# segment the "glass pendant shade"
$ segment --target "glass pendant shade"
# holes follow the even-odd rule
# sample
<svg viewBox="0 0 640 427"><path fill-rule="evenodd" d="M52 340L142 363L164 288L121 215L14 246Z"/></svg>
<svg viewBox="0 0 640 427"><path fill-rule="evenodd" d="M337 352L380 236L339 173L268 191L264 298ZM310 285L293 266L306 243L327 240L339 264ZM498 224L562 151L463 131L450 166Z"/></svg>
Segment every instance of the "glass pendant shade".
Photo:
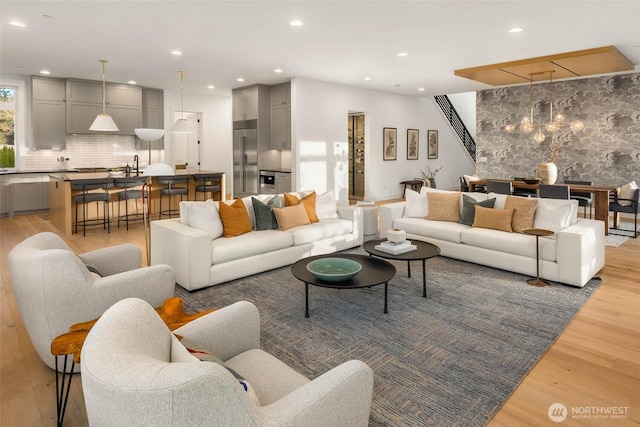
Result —
<svg viewBox="0 0 640 427"><path fill-rule="evenodd" d="M539 128L537 133L534 136L534 140L539 143L543 142L546 138L546 135L542 133L540 128Z"/></svg>
<svg viewBox="0 0 640 427"><path fill-rule="evenodd" d="M582 131L584 129L584 125L582 121L578 120L576 120L571 122L570 127L571 131L575 133L576 132Z"/></svg>
<svg viewBox="0 0 640 427"><path fill-rule="evenodd" d="M164 129L142 128L137 128L133 130L137 136L142 140L147 141L154 141L160 139L164 134Z"/></svg>
<svg viewBox="0 0 640 427"><path fill-rule="evenodd" d="M96 118L88 130L95 131L119 131L119 129L110 115L105 113L100 113Z"/></svg>
<svg viewBox="0 0 640 427"><path fill-rule="evenodd" d="M515 130L515 125L511 124L507 124L509 125L505 126L505 131L509 133L513 133Z"/></svg>

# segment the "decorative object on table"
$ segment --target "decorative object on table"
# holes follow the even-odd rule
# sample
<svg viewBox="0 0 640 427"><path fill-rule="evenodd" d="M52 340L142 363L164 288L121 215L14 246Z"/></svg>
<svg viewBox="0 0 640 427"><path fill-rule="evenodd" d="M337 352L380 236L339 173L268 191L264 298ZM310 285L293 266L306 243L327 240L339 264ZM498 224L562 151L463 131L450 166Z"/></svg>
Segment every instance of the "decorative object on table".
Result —
<svg viewBox="0 0 640 427"><path fill-rule="evenodd" d="M529 134L537 130L533 138L536 142L541 143L545 140L547 136L542 130L543 128L550 133L553 139L554 134L563 128L568 128L574 133L578 132L584 129L583 121L577 120L567 123L564 115L560 113L554 116L553 109L552 77L555 70L548 70L529 73L530 83L530 91L529 114L524 117L521 121L518 129L522 132ZM538 124L534 123L533 82L535 76L544 75L548 73L549 83L549 121L544 124ZM557 153L553 149L553 142L552 140L550 155L550 162L554 162L561 149ZM508 124L504 129L506 132L511 133L515 132L516 128L515 124Z"/></svg>
<svg viewBox="0 0 640 427"><path fill-rule="evenodd" d="M397 156L397 128L387 128L386 126L383 130L383 160L396 160Z"/></svg>
<svg viewBox="0 0 640 427"><path fill-rule="evenodd" d="M108 61L104 59L99 60L102 64L102 112L99 114L97 116L88 130L95 131L119 131L119 129L110 115L106 113L106 90L105 69L105 65Z"/></svg>
<svg viewBox="0 0 640 427"><path fill-rule="evenodd" d="M309 262L306 267L313 275L319 279L330 282L337 282L349 280L362 270L362 266L359 262L347 258L333 257L322 258Z"/></svg>
<svg viewBox="0 0 640 427"><path fill-rule="evenodd" d="M394 255L397 255L413 251L417 249L417 246L412 244L410 241L406 240L400 243L396 243L388 240L381 242L373 247L377 250Z"/></svg>
<svg viewBox="0 0 640 427"><path fill-rule="evenodd" d="M150 242L149 219L149 199L150 189L152 182L152 177L157 176L171 176L175 175L174 169L169 165L165 163L154 163L149 165L144 169L143 174L146 178L145 182L142 188L143 196L143 218L145 234L145 240L147 261L147 265L150 265ZM146 188L146 198L145 195L145 186Z"/></svg>
<svg viewBox="0 0 640 427"><path fill-rule="evenodd" d="M436 130L428 130L428 159L437 159L438 157L438 131Z"/></svg>
<svg viewBox="0 0 640 427"><path fill-rule="evenodd" d="M405 242L406 240L406 233L404 230L396 228L392 228L387 231L387 237L388 241L395 244L399 244Z"/></svg>
<svg viewBox="0 0 640 427"><path fill-rule="evenodd" d="M135 128L134 131L137 137L144 141L148 141L148 165L152 164L151 163L151 142L158 140L163 137L164 133L164 129L140 128Z"/></svg>
<svg viewBox="0 0 640 427"><path fill-rule="evenodd" d="M376 206L375 201L365 200L360 200L356 202L356 206L358 206L371 207Z"/></svg>
<svg viewBox="0 0 640 427"><path fill-rule="evenodd" d="M422 175L425 180L429 181L430 185L428 185L432 188L436 188L436 183L435 179L437 174L443 167L444 166L440 166L440 167L433 170L427 165L426 170L427 168L427 170L426 174L425 172L421 170Z"/></svg>
<svg viewBox="0 0 640 427"><path fill-rule="evenodd" d="M181 115L180 117L173 126L171 132L174 133L186 133L188 134L193 133L188 123L188 120L184 116L184 77L185 71L179 71L181 84L180 89L181 111Z"/></svg>
<svg viewBox="0 0 640 427"><path fill-rule="evenodd" d="M539 163L537 172L539 177L542 184L555 184L557 177L558 172L555 163L547 162Z"/></svg>
<svg viewBox="0 0 640 427"><path fill-rule="evenodd" d="M106 172L110 175L108 176L115 176L113 177L120 176L121 176L126 172L120 168L112 168L114 169L110 169Z"/></svg>
<svg viewBox="0 0 640 427"><path fill-rule="evenodd" d="M70 160L70 158L62 156L61 157L57 157L56 160L58 162L60 169L66 169L66 162Z"/></svg>
<svg viewBox="0 0 640 427"><path fill-rule="evenodd" d="M407 160L417 160L419 157L419 129L407 129Z"/></svg>

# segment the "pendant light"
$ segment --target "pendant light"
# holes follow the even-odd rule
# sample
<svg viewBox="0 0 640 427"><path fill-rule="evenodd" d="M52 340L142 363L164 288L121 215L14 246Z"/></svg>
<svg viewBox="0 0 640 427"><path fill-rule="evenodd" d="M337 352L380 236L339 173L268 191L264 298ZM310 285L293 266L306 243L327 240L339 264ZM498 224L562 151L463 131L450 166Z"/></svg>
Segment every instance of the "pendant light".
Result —
<svg viewBox="0 0 640 427"><path fill-rule="evenodd" d="M181 100L181 117L177 120L172 129L171 133L193 133L188 123L188 120L184 118L184 106L183 102L184 82L184 75L185 71L179 71L180 76L181 80L180 94Z"/></svg>
<svg viewBox="0 0 640 427"><path fill-rule="evenodd" d="M108 61L104 59L99 60L102 64L102 113L98 114L98 115L88 130L95 131L119 131L119 129L110 115L106 113L106 90L105 69L105 65Z"/></svg>

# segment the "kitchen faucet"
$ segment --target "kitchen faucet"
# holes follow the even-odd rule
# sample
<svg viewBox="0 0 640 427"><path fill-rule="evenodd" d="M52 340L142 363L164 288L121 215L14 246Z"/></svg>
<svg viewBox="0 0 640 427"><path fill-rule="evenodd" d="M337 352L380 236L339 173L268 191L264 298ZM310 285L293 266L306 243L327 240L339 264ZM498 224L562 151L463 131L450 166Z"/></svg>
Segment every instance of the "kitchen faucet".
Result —
<svg viewBox="0 0 640 427"><path fill-rule="evenodd" d="M136 176L139 176L139 157L136 153L136 155L134 155L135 168Z"/></svg>

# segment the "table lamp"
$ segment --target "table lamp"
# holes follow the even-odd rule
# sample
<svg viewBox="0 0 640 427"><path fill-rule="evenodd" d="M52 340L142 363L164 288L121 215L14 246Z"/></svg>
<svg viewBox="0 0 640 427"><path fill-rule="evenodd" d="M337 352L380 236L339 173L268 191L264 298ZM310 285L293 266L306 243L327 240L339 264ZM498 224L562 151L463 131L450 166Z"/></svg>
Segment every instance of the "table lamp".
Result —
<svg viewBox="0 0 640 427"><path fill-rule="evenodd" d="M147 260L147 265L150 265L150 240L149 217L149 206L150 193L149 189L151 186L153 177L162 176L171 176L175 175L174 169L169 165L165 163L150 163L143 171L143 176L147 176L142 188L143 200L143 216L145 235L145 240ZM146 186L147 196L145 201L145 188Z"/></svg>

